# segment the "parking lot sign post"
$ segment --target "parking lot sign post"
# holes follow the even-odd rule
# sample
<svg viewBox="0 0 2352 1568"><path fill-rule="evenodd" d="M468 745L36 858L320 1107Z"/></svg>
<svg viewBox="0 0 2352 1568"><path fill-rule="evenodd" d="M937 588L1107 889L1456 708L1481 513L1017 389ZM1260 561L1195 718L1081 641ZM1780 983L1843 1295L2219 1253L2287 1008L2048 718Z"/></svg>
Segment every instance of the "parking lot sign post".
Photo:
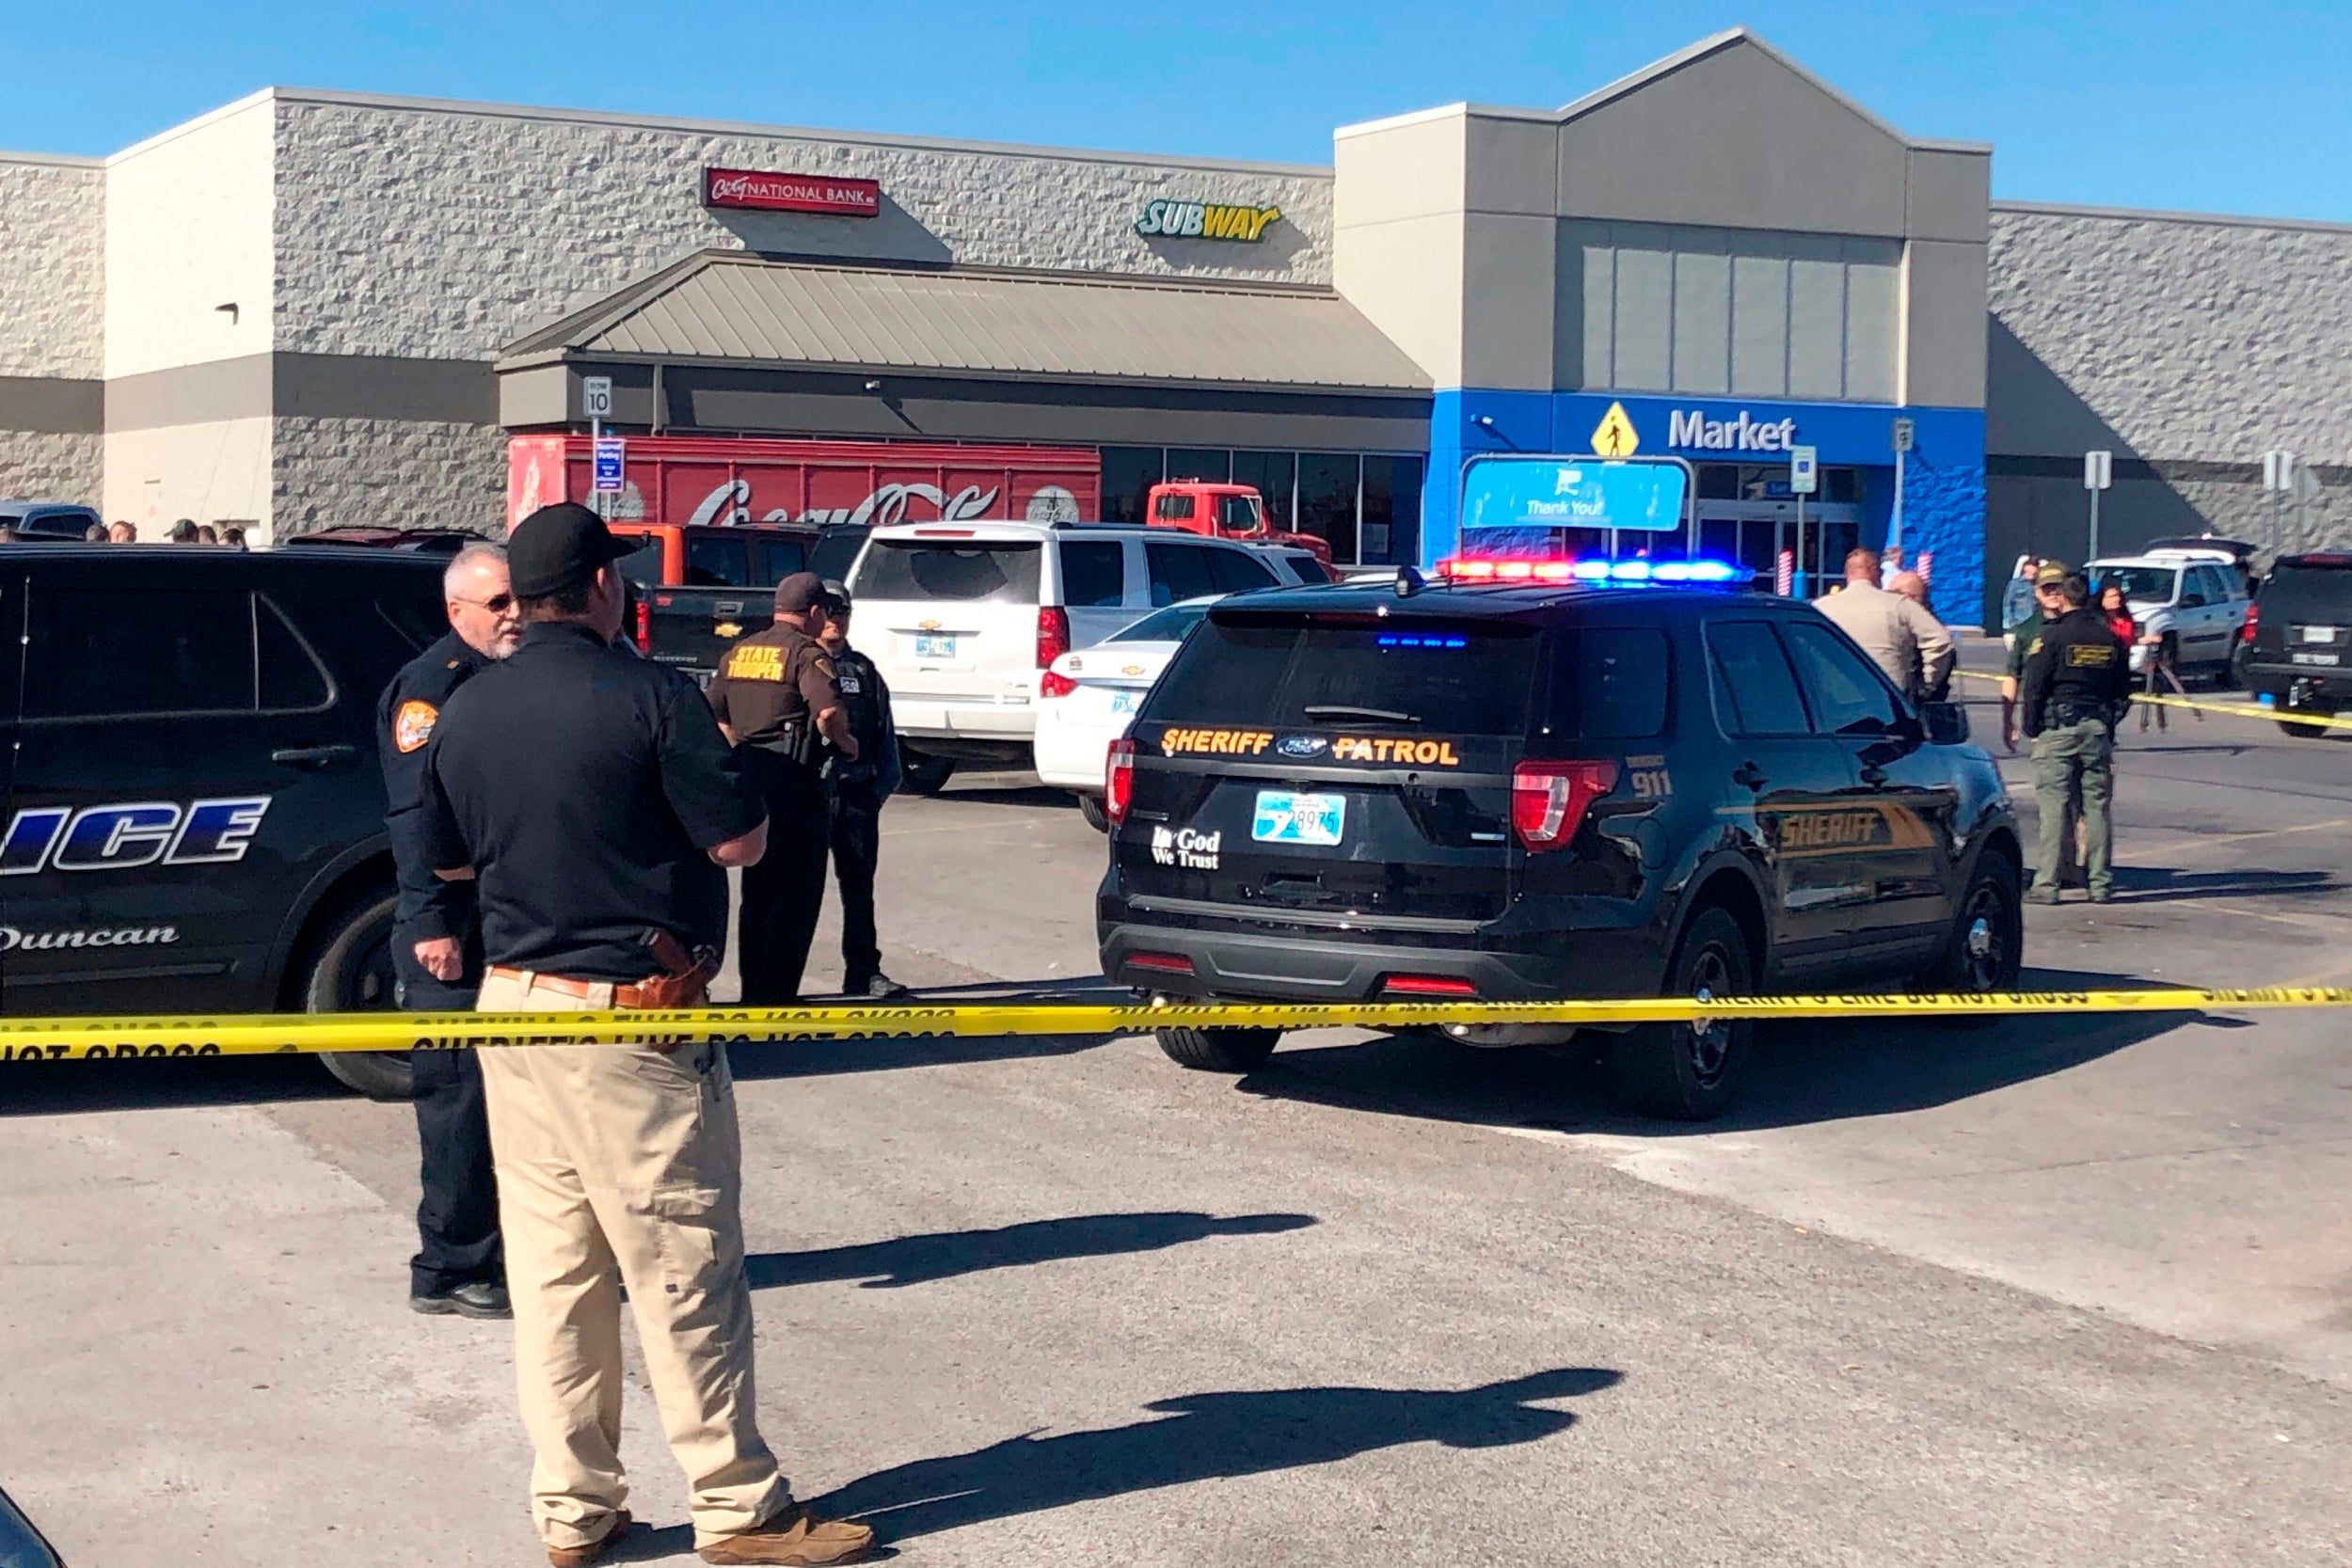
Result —
<svg viewBox="0 0 2352 1568"><path fill-rule="evenodd" d="M2100 494L2110 487L2112 475L2111 451L2104 450L2087 451L2084 457L2084 485L2089 495L2089 527L2086 562L2097 559L2099 552Z"/></svg>
<svg viewBox="0 0 2352 1568"><path fill-rule="evenodd" d="M1906 458L1915 446L1915 425L1911 417L1896 417L1891 423L1890 441L1894 456L1894 489L1886 544L1889 556L1899 556L1902 542L1903 498Z"/></svg>
<svg viewBox="0 0 2352 1568"><path fill-rule="evenodd" d="M1818 485L1818 448L1808 445L1790 447L1789 487L1796 503L1795 529L1796 560L1800 563L1804 561L1804 498L1816 492ZM1781 588L1785 596L1793 590L1802 595L1802 565L1792 577L1791 585Z"/></svg>
<svg viewBox="0 0 2352 1568"><path fill-rule="evenodd" d="M2281 515L2286 501L2292 497L2297 508L2298 534L2302 526L2302 503L2307 498L2307 491L2315 490L2305 468L2297 462L2295 452L2283 450L2272 450L2264 453L2263 488L2271 497L2272 546L2273 558L2282 550L2282 531Z"/></svg>
<svg viewBox="0 0 2352 1568"><path fill-rule="evenodd" d="M582 377L581 386L582 410L591 422L592 446L600 452L602 441L601 422L612 413L612 379L608 376ZM592 483L591 506L600 517L605 515L604 486L600 482ZM617 483L612 489L619 490Z"/></svg>
<svg viewBox="0 0 2352 1568"><path fill-rule="evenodd" d="M619 493L624 487L625 440L620 437L599 437L592 440L592 488L600 500L603 496Z"/></svg>

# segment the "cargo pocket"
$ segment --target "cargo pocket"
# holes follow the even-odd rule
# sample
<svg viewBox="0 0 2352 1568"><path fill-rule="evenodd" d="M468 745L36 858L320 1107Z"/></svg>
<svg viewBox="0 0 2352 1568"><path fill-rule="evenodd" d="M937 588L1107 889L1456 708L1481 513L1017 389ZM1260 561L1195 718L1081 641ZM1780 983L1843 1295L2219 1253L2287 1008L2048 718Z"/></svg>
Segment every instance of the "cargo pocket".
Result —
<svg viewBox="0 0 2352 1568"><path fill-rule="evenodd" d="M656 1307L668 1322L673 1334L692 1339L723 1332L742 1300L743 1243L737 1203L727 1188L681 1186L655 1190L646 1199L658 1272Z"/></svg>

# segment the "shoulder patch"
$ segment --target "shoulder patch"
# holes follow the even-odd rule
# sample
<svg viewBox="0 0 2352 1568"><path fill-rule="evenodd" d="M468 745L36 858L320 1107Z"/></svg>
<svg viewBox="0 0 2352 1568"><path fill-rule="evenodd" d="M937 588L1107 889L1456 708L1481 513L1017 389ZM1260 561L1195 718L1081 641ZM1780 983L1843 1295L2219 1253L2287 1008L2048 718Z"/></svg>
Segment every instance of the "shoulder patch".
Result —
<svg viewBox="0 0 2352 1568"><path fill-rule="evenodd" d="M829 679L834 678L835 674L834 667L828 657L818 654L812 661L816 669Z"/></svg>
<svg viewBox="0 0 2352 1568"><path fill-rule="evenodd" d="M729 679L775 682L784 680L782 648L771 643L739 643L728 653L723 671Z"/></svg>
<svg viewBox="0 0 2352 1568"><path fill-rule="evenodd" d="M419 700L411 700L402 704L396 711L392 725L392 736L396 750L403 753L416 752L429 742L437 720L437 709L434 705Z"/></svg>

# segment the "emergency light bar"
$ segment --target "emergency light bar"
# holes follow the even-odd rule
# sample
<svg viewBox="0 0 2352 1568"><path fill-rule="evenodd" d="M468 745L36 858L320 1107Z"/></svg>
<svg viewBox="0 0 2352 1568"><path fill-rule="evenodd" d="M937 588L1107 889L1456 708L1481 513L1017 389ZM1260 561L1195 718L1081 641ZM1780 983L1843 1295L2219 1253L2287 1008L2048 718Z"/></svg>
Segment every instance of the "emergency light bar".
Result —
<svg viewBox="0 0 2352 1568"><path fill-rule="evenodd" d="M1751 575L1732 563L1709 560L1654 562L1643 557L1620 561L1468 557L1453 557L1438 562L1436 575L1455 582L1653 582L1670 584L1724 584L1740 580Z"/></svg>

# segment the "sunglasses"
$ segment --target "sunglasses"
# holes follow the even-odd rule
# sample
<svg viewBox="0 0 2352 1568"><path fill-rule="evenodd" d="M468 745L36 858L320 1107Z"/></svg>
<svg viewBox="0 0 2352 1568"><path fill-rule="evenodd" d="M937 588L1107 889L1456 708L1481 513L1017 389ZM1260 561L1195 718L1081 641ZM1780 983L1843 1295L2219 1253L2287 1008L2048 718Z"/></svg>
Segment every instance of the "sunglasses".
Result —
<svg viewBox="0 0 2352 1568"><path fill-rule="evenodd" d="M510 593L502 593L485 600L478 600L460 597L457 602L463 603L485 610L494 614L504 614L513 609L516 601Z"/></svg>

